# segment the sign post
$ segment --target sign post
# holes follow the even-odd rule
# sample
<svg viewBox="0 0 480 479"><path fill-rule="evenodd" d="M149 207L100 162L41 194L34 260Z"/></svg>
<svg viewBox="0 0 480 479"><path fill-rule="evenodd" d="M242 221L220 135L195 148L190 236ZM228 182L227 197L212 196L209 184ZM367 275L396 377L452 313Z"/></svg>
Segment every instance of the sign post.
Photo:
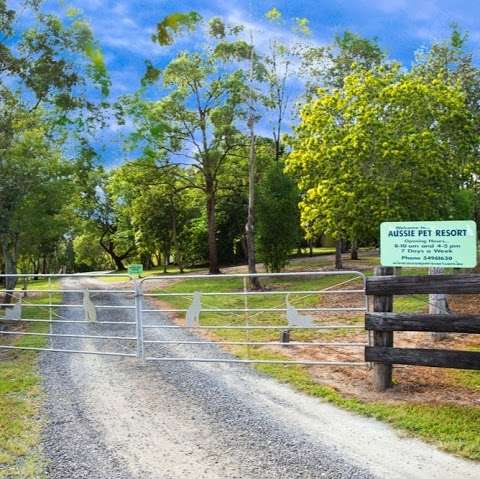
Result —
<svg viewBox="0 0 480 479"><path fill-rule="evenodd" d="M396 267L439 267L462 268L474 268L477 263L477 230L475 221L419 221L417 222L385 222L381 224L381 265Z"/></svg>

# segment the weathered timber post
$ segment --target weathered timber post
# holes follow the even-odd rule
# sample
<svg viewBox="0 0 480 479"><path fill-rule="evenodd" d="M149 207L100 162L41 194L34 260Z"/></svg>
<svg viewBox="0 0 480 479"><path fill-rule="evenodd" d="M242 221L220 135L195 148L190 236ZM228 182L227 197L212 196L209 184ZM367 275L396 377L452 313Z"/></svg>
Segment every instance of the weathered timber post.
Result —
<svg viewBox="0 0 480 479"><path fill-rule="evenodd" d="M280 334L280 342L283 343L288 344L290 341L290 330L282 330Z"/></svg>
<svg viewBox="0 0 480 479"><path fill-rule="evenodd" d="M392 365L383 363L374 363L373 372L374 389L379 392L384 391L392 386ZM373 299L373 312L393 312L393 295L379 296L374 294ZM373 331L373 338L374 346L385 347L393 347L393 332L389 331ZM389 276L394 275L394 268L378 266L374 271L375 276Z"/></svg>
<svg viewBox="0 0 480 479"><path fill-rule="evenodd" d="M440 314L445 315L449 313L449 309L448 302L446 294L429 294L428 298L429 310L429 314ZM431 336L433 341L439 341L448 338L448 333L431 332ZM444 268L438 267L430 267L428 271L429 275L436 275L444 273Z"/></svg>

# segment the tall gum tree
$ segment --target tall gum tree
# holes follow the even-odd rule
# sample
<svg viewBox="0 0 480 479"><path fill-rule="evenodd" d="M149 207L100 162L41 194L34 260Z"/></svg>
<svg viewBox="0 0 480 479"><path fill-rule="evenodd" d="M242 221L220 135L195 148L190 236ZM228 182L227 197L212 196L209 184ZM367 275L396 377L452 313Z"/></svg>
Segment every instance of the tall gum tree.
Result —
<svg viewBox="0 0 480 479"><path fill-rule="evenodd" d="M246 143L235 123L242 115L245 96L245 73L234 60L249 58L251 47L237 37L242 28L236 26L230 27L216 18L205 23L198 14L192 12L188 14L173 14L159 23L154 40L163 45L173 43L175 34L186 30L193 33L206 29L208 33L206 41L196 43L197 47L188 52L181 51L161 71L149 63L145 77L144 87L137 95L124 100L123 105L132 117L136 130L132 138L133 143L143 148L144 155L152 155L160 166L168 167L173 163L196 170L197 175L185 175L178 169L176 175L204 193L208 228L208 248L209 272L214 275L220 272L217 247L217 225L216 212L219 178L228 162L234 161L235 152ZM144 100L144 92L151 94L160 93L164 95L158 100Z"/></svg>

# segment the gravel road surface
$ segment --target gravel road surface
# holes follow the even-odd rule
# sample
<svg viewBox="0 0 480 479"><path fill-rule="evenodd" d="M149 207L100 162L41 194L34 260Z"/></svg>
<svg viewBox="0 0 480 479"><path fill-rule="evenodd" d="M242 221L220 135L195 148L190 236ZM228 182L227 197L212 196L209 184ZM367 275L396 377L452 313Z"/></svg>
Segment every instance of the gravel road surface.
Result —
<svg viewBox="0 0 480 479"><path fill-rule="evenodd" d="M243 365L196 363L139 363L135 359L88 355L44 353L40 361L46 395L44 410L46 421L43 440L49 479L172 479L374 478L479 479L480 465L453 457L417 440L402 437L386 425L342 411L317 399L305 396ZM134 336L134 327L126 325L102 325L101 321L133 321L133 310L100 309L96 324L60 324L55 327L56 333L102 334L120 336ZM52 343L53 347L90 350L135 352L135 343L130 341L57 338ZM97 293L91 296L96 305L133 305L133 294ZM168 340L175 339L189 340L197 338L185 330L155 330L149 338ZM195 354L194 346L164 347L155 353L186 356ZM114 288L110 285L79 279L64 281L64 286L72 289L87 284L89 288ZM83 311L79 308L64 308L59 313L67 320L83 320ZM69 304L82 304L82 295L66 292L64 301ZM203 351L203 358L225 355L213 346ZM146 323L157 324L167 320L158 316L147 318Z"/></svg>

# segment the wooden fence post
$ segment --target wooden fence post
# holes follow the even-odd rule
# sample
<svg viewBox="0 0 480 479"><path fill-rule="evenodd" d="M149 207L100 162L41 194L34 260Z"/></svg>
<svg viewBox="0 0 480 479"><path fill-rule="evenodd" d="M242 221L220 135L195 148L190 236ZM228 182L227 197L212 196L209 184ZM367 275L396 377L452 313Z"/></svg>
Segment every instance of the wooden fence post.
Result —
<svg viewBox="0 0 480 479"><path fill-rule="evenodd" d="M384 363L374 363L373 370L374 389L379 392L384 391L392 386L392 365ZM373 312L393 312L393 295L379 296L374 294L373 299ZM393 332L389 331L373 331L373 345L381 347L393 347ZM389 276L394 275L394 268L378 266L374 271L375 276Z"/></svg>

